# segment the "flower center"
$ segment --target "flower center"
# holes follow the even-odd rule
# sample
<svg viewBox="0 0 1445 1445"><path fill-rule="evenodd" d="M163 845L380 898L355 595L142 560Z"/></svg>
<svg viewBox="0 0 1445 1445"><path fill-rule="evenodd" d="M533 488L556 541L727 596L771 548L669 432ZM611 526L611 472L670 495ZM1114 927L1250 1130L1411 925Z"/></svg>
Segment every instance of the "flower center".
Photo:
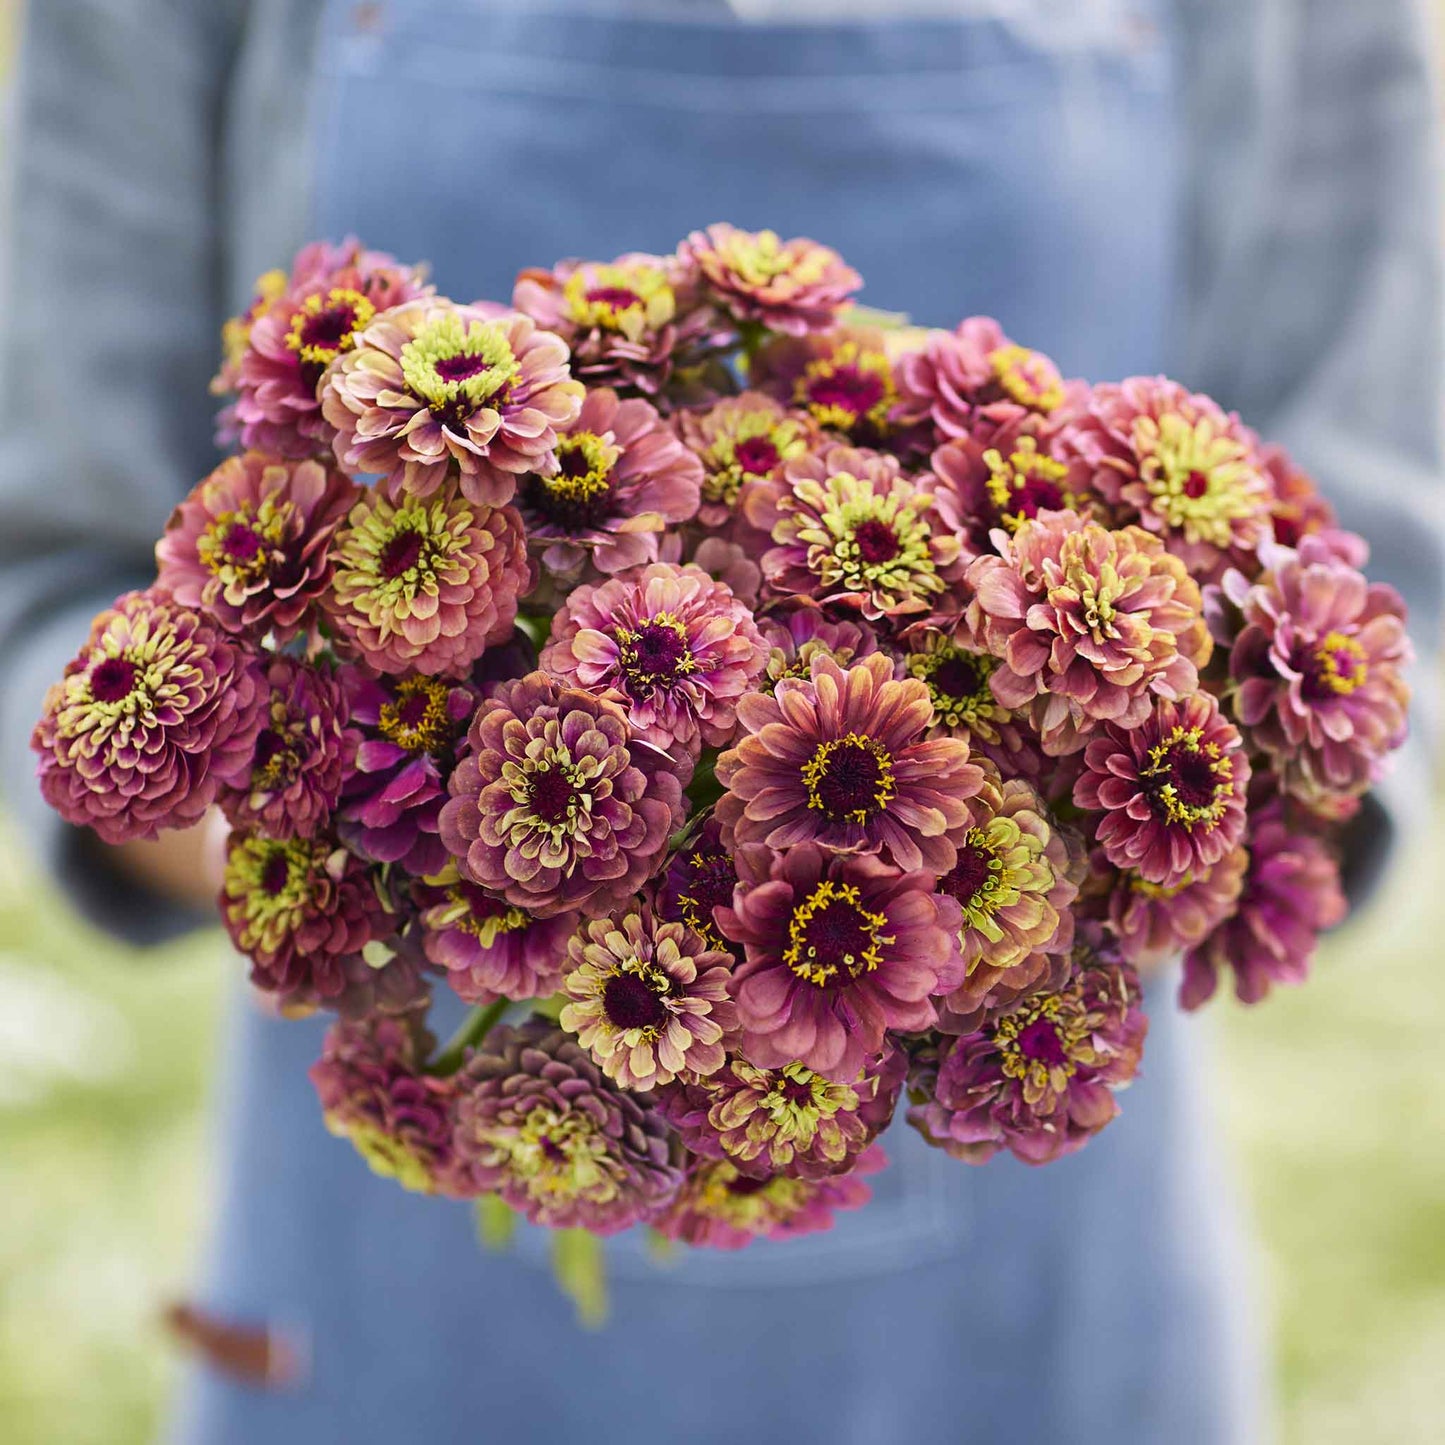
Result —
<svg viewBox="0 0 1445 1445"><path fill-rule="evenodd" d="M548 521L565 530L578 531L596 527L608 517L614 482L614 470L621 455L620 449L605 438L593 433L577 432L560 438L556 450L559 471L550 476L534 475L530 490L533 502Z"/></svg>
<svg viewBox="0 0 1445 1445"><path fill-rule="evenodd" d="M478 939L483 948L492 948L500 936L527 928L532 920L525 911L492 896L467 880L460 880L446 890L450 906L443 921L446 925L456 927Z"/></svg>
<svg viewBox="0 0 1445 1445"><path fill-rule="evenodd" d="M639 974L629 971L614 974L608 978L603 991L602 1005L608 1019L619 1030L657 1031L667 1019L667 1011L660 997Z"/></svg>
<svg viewBox="0 0 1445 1445"><path fill-rule="evenodd" d="M849 982L880 966L884 946L895 940L882 932L887 923L886 914L865 909L857 886L822 880L803 903L795 907L789 925L789 942L781 958L797 977L818 987Z"/></svg>
<svg viewBox="0 0 1445 1445"><path fill-rule="evenodd" d="M894 560L902 549L896 532L890 523L879 518L872 518L862 522L854 531L853 536L860 557L867 565L877 565Z"/></svg>
<svg viewBox="0 0 1445 1445"><path fill-rule="evenodd" d="M424 325L415 338L403 346L400 359L404 382L413 395L421 399L444 426L460 426L472 414L489 403L500 403L521 370L501 325L476 320L467 325L455 312L448 312Z"/></svg>
<svg viewBox="0 0 1445 1445"><path fill-rule="evenodd" d="M572 816L579 800L578 790L562 769L548 767L533 774L529 789L528 801L535 816L550 827L556 827Z"/></svg>
<svg viewBox="0 0 1445 1445"><path fill-rule="evenodd" d="M111 657L102 661L93 670L90 677L90 689L93 700L97 702L111 704L123 701L135 691L140 671L134 662L122 657Z"/></svg>
<svg viewBox="0 0 1445 1445"><path fill-rule="evenodd" d="M1318 700L1328 695L1350 695L1367 680L1369 668L1365 648L1354 638L1332 630L1322 640L1314 652L1313 666L1305 668L1307 688L1312 698Z"/></svg>
<svg viewBox="0 0 1445 1445"><path fill-rule="evenodd" d="M1026 1060L1038 1061L1051 1068L1067 1065L1068 1059L1057 1030L1051 1022L1044 1018L1038 1018L1026 1025L1019 1033L1016 1041L1018 1049Z"/></svg>
<svg viewBox="0 0 1445 1445"><path fill-rule="evenodd" d="M412 571L420 560L423 544L420 532L410 529L396 531L385 543L380 554L378 568L381 576L388 580L395 580Z"/></svg>
<svg viewBox="0 0 1445 1445"><path fill-rule="evenodd" d="M1018 345L1006 345L991 352L988 358L998 385L1004 393L1021 406L1043 413L1052 412L1064 402L1062 379L1053 364L1042 354Z"/></svg>
<svg viewBox="0 0 1445 1445"><path fill-rule="evenodd" d="M220 553L230 562L242 565L253 562L261 551L262 543L257 531L245 522L238 521L227 527L220 541Z"/></svg>
<svg viewBox="0 0 1445 1445"><path fill-rule="evenodd" d="M1198 827L1210 830L1222 819L1233 791L1233 761L1213 742L1203 742L1201 729L1180 726L1149 750L1147 764L1140 769L1140 778L1155 813L1189 830Z"/></svg>
<svg viewBox="0 0 1445 1445"><path fill-rule="evenodd" d="M586 1114L563 1105L560 1109L538 1101L520 1121L499 1121L494 1127L481 1131L480 1140L491 1147L494 1163L505 1161L513 1177L532 1197L542 1201L591 1197L603 1202L616 1194L607 1138Z"/></svg>
<svg viewBox="0 0 1445 1445"><path fill-rule="evenodd" d="M253 584L265 578L273 565L294 517L294 503L282 502L279 506L269 497L256 513L248 501L238 511L221 513L202 532L197 540L198 558L211 574L221 578L224 584Z"/></svg>
<svg viewBox="0 0 1445 1445"><path fill-rule="evenodd" d="M831 821L864 824L887 807L896 792L891 756L880 744L866 735L850 732L842 737L822 742L802 770L802 779L807 790L808 807L821 812Z"/></svg>
<svg viewBox="0 0 1445 1445"><path fill-rule="evenodd" d="M396 685L394 700L383 704L379 714L378 730L387 741L414 755L424 752L434 756L442 754L452 741L454 728L448 711L449 687L443 680L418 676L404 679Z"/></svg>
<svg viewBox="0 0 1445 1445"><path fill-rule="evenodd" d="M983 840L984 836L979 829L970 830L965 846L959 850L955 865L950 872L939 880L938 890L950 895L966 906L973 905L979 894L993 883L999 867L999 859Z"/></svg>
<svg viewBox="0 0 1445 1445"><path fill-rule="evenodd" d="M715 947L727 947L718 933L714 921L714 907L732 904L737 880L736 869L732 858L721 850L709 853L698 850L691 853L686 862L686 881L678 896L678 904L685 924Z"/></svg>
<svg viewBox="0 0 1445 1445"><path fill-rule="evenodd" d="M283 701L272 705L272 726L258 733L254 752L251 785L254 789L271 791L281 787L295 777L301 769L302 759L299 745L303 742L306 730L305 722L290 718Z"/></svg>
<svg viewBox="0 0 1445 1445"><path fill-rule="evenodd" d="M1050 1093L1064 1088L1080 1062L1087 1062L1091 1056L1091 1019L1075 991L1064 994L1053 994L1032 1001L1000 1019L994 1030L994 1041L999 1053L1004 1075L1024 1081L1024 1096L1032 1102L1044 1100Z"/></svg>
<svg viewBox="0 0 1445 1445"><path fill-rule="evenodd" d="M727 416L718 423L725 429L703 454L705 470L702 498L709 503L734 505L746 480L772 475L783 463L805 454L808 448L808 433L797 420L780 416L776 411L747 411Z"/></svg>
<svg viewBox="0 0 1445 1445"><path fill-rule="evenodd" d="M1215 419L1206 416L1194 421L1170 411L1156 420L1145 415L1135 421L1134 441L1140 457L1140 475L1152 498L1152 509L1170 528L1181 530L1188 541L1203 541L1222 548L1232 545L1234 523L1254 516L1262 508L1264 489L1243 442L1219 431Z"/></svg>
<svg viewBox="0 0 1445 1445"><path fill-rule="evenodd" d="M741 440L734 449L734 456L740 470L746 475L759 477L769 475L781 460L777 445L769 436L756 436Z"/></svg>
<svg viewBox="0 0 1445 1445"><path fill-rule="evenodd" d="M671 614L661 613L640 625L635 631L619 627L616 632L620 664L634 690L641 691L670 684L696 671L698 665L690 649L686 624Z"/></svg>
<svg viewBox="0 0 1445 1445"><path fill-rule="evenodd" d="M676 308L675 296L664 272L655 267L603 265L583 268L569 277L562 290L568 318L580 328L617 332L635 340L649 327L660 328L673 318Z"/></svg>
<svg viewBox="0 0 1445 1445"><path fill-rule="evenodd" d="M987 741L995 741L998 735L990 721L1006 718L1006 710L996 703L988 683L989 676L997 665L995 660L985 655L976 654L936 638L934 645L923 651L908 655L904 660L908 673L928 685L936 723L948 729L965 728L976 732Z"/></svg>
<svg viewBox="0 0 1445 1445"><path fill-rule="evenodd" d="M273 897L278 896L286 886L290 877L290 861L286 853L282 851L273 854L267 858L260 872L259 885L263 892Z"/></svg>
<svg viewBox="0 0 1445 1445"><path fill-rule="evenodd" d="M375 307L362 293L349 288L334 288L326 294L316 293L306 298L294 314L286 340L287 348L297 354L310 379L317 380L321 371L340 354L353 348L357 334L367 326L375 315Z"/></svg>
<svg viewBox="0 0 1445 1445"><path fill-rule="evenodd" d="M823 427L850 433L865 430L880 433L887 429L890 414L897 400L890 364L882 352L864 351L856 341L843 341L828 355L812 360L795 382L794 401L805 408Z"/></svg>
<svg viewBox="0 0 1445 1445"><path fill-rule="evenodd" d="M1063 485L1068 470L1065 465L1039 452L1035 437L1021 437L1017 447L1006 459L997 449L986 450L983 459L989 470L987 489L1004 528L1013 533L1024 521L1034 518L1042 510L1060 510L1077 507L1081 499Z"/></svg>

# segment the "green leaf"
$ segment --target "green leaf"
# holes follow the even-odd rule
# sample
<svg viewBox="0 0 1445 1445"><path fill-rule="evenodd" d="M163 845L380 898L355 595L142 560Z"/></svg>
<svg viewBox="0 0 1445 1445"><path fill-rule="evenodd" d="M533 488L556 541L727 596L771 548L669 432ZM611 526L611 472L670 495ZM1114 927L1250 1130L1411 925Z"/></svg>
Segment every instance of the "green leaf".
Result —
<svg viewBox="0 0 1445 1445"><path fill-rule="evenodd" d="M478 1236L485 1249L501 1253L510 1247L516 1230L516 1214L499 1195L482 1195L476 1202L475 1215Z"/></svg>
<svg viewBox="0 0 1445 1445"><path fill-rule="evenodd" d="M552 1269L559 1287L575 1304L579 1324L588 1329L598 1329L605 1323L608 1311L605 1265L601 1240L584 1228L557 1229L552 1236Z"/></svg>

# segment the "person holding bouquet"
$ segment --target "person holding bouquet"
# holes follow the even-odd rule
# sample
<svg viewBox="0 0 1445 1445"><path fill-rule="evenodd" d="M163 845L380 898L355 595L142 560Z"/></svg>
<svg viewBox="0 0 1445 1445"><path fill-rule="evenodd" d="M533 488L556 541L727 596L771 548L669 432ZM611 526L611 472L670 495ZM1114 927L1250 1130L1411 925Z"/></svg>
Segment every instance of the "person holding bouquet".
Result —
<svg viewBox="0 0 1445 1445"><path fill-rule="evenodd" d="M1406 593L1424 638L1439 614L1437 226L1430 100L1419 19L1402 0L1355 11L1275 0L1245 9L1213 0L902 6L671 3L247 0L188 7L169 0L47 0L29 13L14 160L0 518L0 630L7 785L41 852L96 921L141 940L193 925L218 883L199 834L108 846L115 799L89 797L91 832L64 828L36 807L26 743L41 697L95 613L150 576L152 540L167 512L213 464L205 381L219 318L236 311L217 391L236 397L222 423L264 452L303 457L315 428L332 428L356 472L385 471L363 377L288 393L289 350L322 372L331 323L413 301L423 331L431 302L421 277L341 240L354 234L398 257L428 256L439 289L512 304L569 332L574 365L653 378L688 338L654 327L649 348L600 346L602 312L552 317L577 268L526 269L569 256L607 256L583 309L641 301L637 257L686 236L690 258L721 287L737 233L714 218L828 240L867 280L866 302L938 325L986 311L1076 375L1129 378L1096 419L1106 446L1158 401L1167 369L1282 439L1375 544L1375 569ZM897 1127L870 1205L805 1238L658 1262L633 1231L607 1248L613 1314L605 1331L581 1333L544 1276L541 1233L523 1229L510 1254L477 1255L466 1210L404 1195L319 1138L308 1071L325 1027L239 1007L228 1068L222 1213L202 1305L207 1318L304 1335L309 1369L295 1390L264 1392L211 1371L191 1382L177 1439L843 1440L924 1438L1241 1441L1263 1433L1248 1284L1203 1100L1207 1066L1171 1011L1159 1008L1134 1105L1083 1153L1048 1168L964 1170ZM890 400L858 404L859 357L817 357L816 425L861 443L924 396L921 415L943 428L957 392L879 354L866 379ZM447 805L432 832L398 839L373 808L349 817L364 850L396 850L429 877L451 852L496 892L523 887L477 837L472 814ZM405 701L383 681L413 660L364 595L331 591L329 619L383 675L351 691L351 719L368 727ZM622 572L636 527L581 527L521 503L544 568L564 577L580 556ZM729 803L775 785L758 702L758 735L718 760L719 825L745 844L748 823ZM1132 829L1112 814L1097 835L1111 862L1166 890L1174 833ZM384 525L300 461L284 481L319 533ZM531 677L496 688L471 733L545 725L554 695ZM1080 808L1125 814L1116 744L1091 741L1071 796ZM325 686L279 658L265 680L288 714L325 730L338 705ZM1183 997L1197 1003L1229 967L1242 997L1268 986L1230 941L1191 955ZM1306 544L1324 514L1280 453L1272 532ZM178 598L207 518L208 493L177 510L158 557ZM1015 666L990 558L969 567L991 653L1010 657L1010 688L1038 686ZM281 314L297 278L264 272L313 233L342 244L302 252L337 283ZM542 665L566 675L600 588L558 613ZM239 704L208 720L217 775L259 743ZM232 789L221 798L233 820L280 809L301 830L315 798ZM1392 825L1369 799L1354 820L1355 883L1362 888ZM254 600L239 579L222 601L246 627L295 628L287 599ZM1264 541L1242 526L1188 564L1228 588L1227 561ZM253 499L273 482L244 457L215 473L225 497ZM647 740L722 727L706 710L696 718L632 717ZM328 1042L314 1076L332 1122L346 1105L327 1090L353 1063ZM344 926L365 937L380 904L344 874ZM1330 644L1333 693L1364 685L1354 645ZM566 387L525 344L527 326L511 336L526 385ZM678 787L632 752L640 811ZM659 822L627 844L629 886L668 835ZM900 834L885 845L939 874L957 861ZM944 775L953 799L994 786L956 757ZM297 959L247 947L278 997ZM1034 354L999 340L1025 388L1048 384ZM611 392L580 392L597 431L621 424ZM1231 727L1182 707L1176 722L1226 748ZM571 940L585 971L606 966L606 935ZM597 1030L574 994L560 1021L585 1044ZM468 631L502 642L509 622L477 606ZM857 602L872 617L907 604L881 584ZM525 562L501 523L489 542L499 567ZM427 702L465 719L477 702L461 687ZM113 628L144 626L143 600L107 613ZM408 461L400 486L426 495L438 480ZM1219 809L1243 826L1243 770ZM727 927L763 927L740 893ZM482 1071L470 1106L502 1109ZM829 308L849 289L819 260ZM863 1044L844 1030L826 1045L848 1060ZM1111 505L1144 483L1113 471ZM779 530L761 491L748 517ZM781 588L802 552L770 563ZM1303 969L1314 926L1285 964ZM883 689L892 665L860 659ZM899 925L901 957L926 948ZM116 667L91 688L125 690ZM564 886L602 887L583 867Z"/></svg>

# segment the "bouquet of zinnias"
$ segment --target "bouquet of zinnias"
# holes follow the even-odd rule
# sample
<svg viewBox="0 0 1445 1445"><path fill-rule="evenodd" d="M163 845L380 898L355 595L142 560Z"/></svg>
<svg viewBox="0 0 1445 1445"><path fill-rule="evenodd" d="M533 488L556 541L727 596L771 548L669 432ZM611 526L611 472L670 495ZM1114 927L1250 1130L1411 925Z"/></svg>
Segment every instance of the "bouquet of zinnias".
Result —
<svg viewBox="0 0 1445 1445"><path fill-rule="evenodd" d="M312 1075L328 1127L409 1189L501 1202L540 1225L606 1234L643 1223L670 1239L728 1248L829 1227L836 1210L860 1207L901 1093L923 1137L969 1164L1005 1151L1040 1164L1075 1150L1111 1120L1145 1043L1139 972L1183 954L1182 1005L1203 1004L1225 972L1246 1002L1305 975L1318 935L1345 913L1331 840L1406 734L1408 648L1399 596L1361 575L1365 550L1288 458L1206 397L1157 376L1089 386L976 316L951 331L912 329L849 302L861 278L826 246L716 225L660 255L523 272L509 305L448 301L415 269L353 243L310 246L226 328L222 434L240 448L176 508L158 545L155 585L117 599L50 694L34 737L44 795L65 818L115 842L192 824L217 805L232 825L220 912L258 987L290 1015L328 1008L338 1016ZM426 1023L438 988L474 1006L453 1042L439 1049Z"/></svg>

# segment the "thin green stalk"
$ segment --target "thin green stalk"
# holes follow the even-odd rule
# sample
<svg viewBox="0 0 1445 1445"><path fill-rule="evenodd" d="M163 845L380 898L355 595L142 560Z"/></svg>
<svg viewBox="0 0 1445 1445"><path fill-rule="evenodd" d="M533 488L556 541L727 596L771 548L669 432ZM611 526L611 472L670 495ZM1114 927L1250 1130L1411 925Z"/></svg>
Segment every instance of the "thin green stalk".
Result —
<svg viewBox="0 0 1445 1445"><path fill-rule="evenodd" d="M456 1032L433 1061L428 1071L435 1076L447 1076L455 1073L464 1063L466 1050L480 1044L491 1029L500 1019L511 1002L505 998L500 998L488 1006L473 1008Z"/></svg>

